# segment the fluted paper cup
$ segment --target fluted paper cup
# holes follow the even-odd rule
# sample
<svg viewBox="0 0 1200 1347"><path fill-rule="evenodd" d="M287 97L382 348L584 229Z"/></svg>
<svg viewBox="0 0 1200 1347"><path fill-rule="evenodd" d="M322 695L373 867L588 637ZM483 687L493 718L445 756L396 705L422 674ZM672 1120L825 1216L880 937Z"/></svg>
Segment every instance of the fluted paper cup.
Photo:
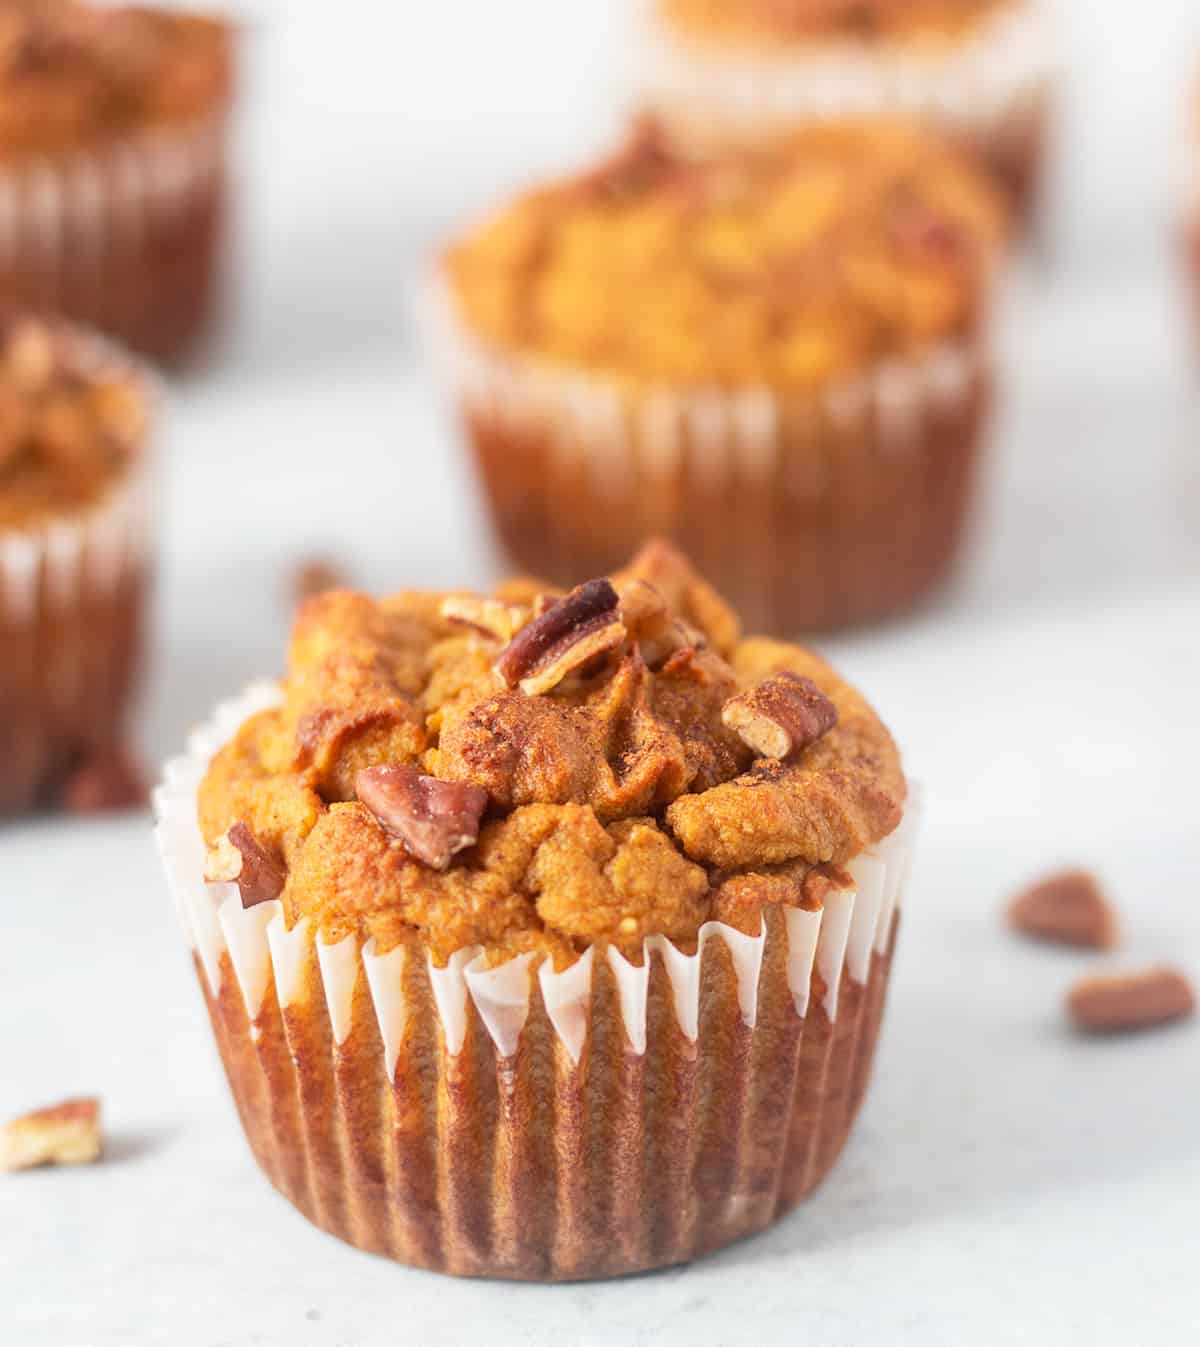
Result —
<svg viewBox="0 0 1200 1347"><path fill-rule="evenodd" d="M225 192L226 125L223 115L184 125L152 127L88 147L0 166L0 301L24 309L59 313L98 328L156 359L176 359L186 354L207 327L215 296Z"/></svg>
<svg viewBox="0 0 1200 1347"><path fill-rule="evenodd" d="M138 666L153 535L153 442L159 398L155 381L105 340L77 331L71 335L72 357L84 372L138 377L147 408L146 431L120 478L90 509L61 515L27 530L0 528L0 758L0 813L23 810L48 801L78 758L119 741Z"/></svg>
<svg viewBox="0 0 1200 1347"><path fill-rule="evenodd" d="M520 568L564 586L614 570L650 536L672 537L741 613L748 628L787 637L885 619L913 607L947 579L961 550L990 406L991 364L986 332L880 365L806 393L784 394L762 384L735 391L693 387L633 388L582 370L578 373L492 348L465 330L445 289L435 283L424 292L429 333L482 479L499 540Z"/></svg>
<svg viewBox="0 0 1200 1347"><path fill-rule="evenodd" d="M656 0L643 0L644 17L638 78L640 108L659 123L679 149L694 154L768 140L811 121L888 117L919 121L975 148L1005 185L1019 212L1027 211L1034 201L1056 75L1052 32L1041 0L1015 0L979 22L968 36L945 44L815 39L811 44L750 47L695 39L662 19Z"/></svg>
<svg viewBox="0 0 1200 1347"><path fill-rule="evenodd" d="M820 1182L840 1152L863 1097L874 1053L918 815L912 800L897 832L849 866L854 886L835 892L820 910L773 910L755 937L714 921L704 925L692 955L657 937L646 940L640 965L593 949L561 973L527 955L492 968L476 947L462 950L438 968L416 942L383 952L353 936L326 946L304 919L288 930L279 901L243 910L236 888L203 883L204 844L197 824L196 789L212 756L248 715L278 702L278 687L264 683L222 707L169 768L156 796L159 845L249 1146L271 1182L315 1224L355 1245L411 1264L460 1275L549 1280L611 1276L685 1261L766 1227Z"/></svg>

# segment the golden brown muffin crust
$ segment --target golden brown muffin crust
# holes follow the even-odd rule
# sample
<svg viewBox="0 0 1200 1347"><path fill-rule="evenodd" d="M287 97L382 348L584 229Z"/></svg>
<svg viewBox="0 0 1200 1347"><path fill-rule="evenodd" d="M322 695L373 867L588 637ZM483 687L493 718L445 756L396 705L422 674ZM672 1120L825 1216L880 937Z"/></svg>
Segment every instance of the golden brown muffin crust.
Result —
<svg viewBox="0 0 1200 1347"><path fill-rule="evenodd" d="M229 26L215 19L133 6L102 8L67 0L8 0L0 6L0 159L83 147L129 131L161 124L184 122L222 111L230 96L232 80L232 35Z"/></svg>
<svg viewBox="0 0 1200 1347"><path fill-rule="evenodd" d="M643 126L620 155L587 175L530 193L477 228L448 251L443 266L462 321L473 336L502 351L643 386L767 385L776 390L806 389L865 369L885 358L912 354L976 333L1004 229L997 192L962 156L936 140L892 124L812 126L776 145L700 163L673 156L650 126Z"/></svg>
<svg viewBox="0 0 1200 1347"><path fill-rule="evenodd" d="M30 318L0 320L0 529L35 529L56 516L75 513L97 503L126 472L143 439L148 411L146 390L137 374L92 370L81 363L79 339L65 326Z"/></svg>
<svg viewBox="0 0 1200 1347"><path fill-rule="evenodd" d="M1012 9L1020 0L658 0L658 6L664 18L695 38L766 43L805 42L833 37L867 41L875 39L919 39L925 41L953 41L969 33L983 20L1004 9Z"/></svg>
<svg viewBox="0 0 1200 1347"><path fill-rule="evenodd" d="M898 825L906 789L894 743L862 698L819 658L795 646L739 638L735 617L677 553L657 542L615 578L624 634L541 693L501 676L508 632L489 637L486 622L510 623L518 635L535 628L534 609L513 602L519 593L545 610L575 601L517 585L504 589L509 616L466 595L400 595L378 602L341 590L308 600L297 619L282 707L253 717L216 757L200 789L199 818L210 848L239 822L288 870L282 900L288 925L309 917L329 940L353 933L374 936L381 950L418 937L441 963L459 949L480 944L494 961L530 950L564 966L590 945L614 944L635 959L645 936L662 933L686 947L710 918L757 934L765 905L819 905L825 887L849 883L840 867ZM477 839L441 868L417 858L365 793L360 771L409 767L442 783L464 783L486 803ZM781 761L764 762L722 715L731 698L786 669L805 677L835 704L840 719L822 738ZM465 627L461 614L475 611L479 627Z"/></svg>

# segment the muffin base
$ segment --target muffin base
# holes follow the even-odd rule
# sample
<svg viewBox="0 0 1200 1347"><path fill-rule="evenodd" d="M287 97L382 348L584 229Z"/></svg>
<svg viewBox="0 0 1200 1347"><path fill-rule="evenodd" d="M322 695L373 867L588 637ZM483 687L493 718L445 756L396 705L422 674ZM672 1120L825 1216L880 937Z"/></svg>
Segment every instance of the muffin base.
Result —
<svg viewBox="0 0 1200 1347"><path fill-rule="evenodd" d="M589 375L572 375L492 350L463 333L448 297L436 291L430 302L431 324L489 500L500 543L521 568L563 587L614 570L651 535L672 538L731 601L751 630L783 636L828 631L896 616L928 596L947 576L959 551L991 399L990 365L982 339L884 365L815 393L780 397L764 386L729 394L716 389L631 390Z"/></svg>
<svg viewBox="0 0 1200 1347"><path fill-rule="evenodd" d="M248 1140L268 1179L312 1222L354 1245L414 1265L459 1275L546 1281L611 1276L684 1262L767 1227L825 1177L843 1147L868 1083L893 955L897 907L907 876L916 812L912 806L897 833L851 866L858 888L835 895L822 913L772 910L757 939L710 922L690 958L659 938L648 941L641 970L615 954L585 956L563 975L530 968L528 955L495 969L467 949L437 970L413 947L379 955L353 938L331 947L318 943L303 921L287 932L278 903L243 911L236 894L207 889L200 880L203 846L195 820L195 790L207 756L229 732L244 702L222 709L215 727L194 738L192 756L173 765L157 797L160 845L187 930L220 1054ZM270 689L259 689L248 705L270 704Z"/></svg>
<svg viewBox="0 0 1200 1347"><path fill-rule="evenodd" d="M977 32L946 50L890 43L869 46L848 42L814 42L810 51L735 49L691 39L666 25L652 11L646 18L640 101L642 112L656 122L680 151L701 156L732 146L763 142L811 121L889 117L919 121L956 140L978 155L1006 191L1019 219L1035 211L1051 118L1055 72L1046 16L1037 0L1024 0L980 25Z"/></svg>
<svg viewBox="0 0 1200 1347"><path fill-rule="evenodd" d="M150 467L145 446L123 480L94 509L64 517L32 532L0 531L0 814L21 811L52 802L65 776L83 755L118 745L140 661L143 619L150 573L149 556L151 501ZM77 338L82 356L94 365L128 367L123 357L105 343L82 334Z"/></svg>
<svg viewBox="0 0 1200 1347"><path fill-rule="evenodd" d="M41 159L0 169L0 295L6 303L28 310L61 314L97 328L155 359L175 363L189 356L209 326L215 306L226 200L223 120L213 120L186 127L160 128L59 159Z"/></svg>

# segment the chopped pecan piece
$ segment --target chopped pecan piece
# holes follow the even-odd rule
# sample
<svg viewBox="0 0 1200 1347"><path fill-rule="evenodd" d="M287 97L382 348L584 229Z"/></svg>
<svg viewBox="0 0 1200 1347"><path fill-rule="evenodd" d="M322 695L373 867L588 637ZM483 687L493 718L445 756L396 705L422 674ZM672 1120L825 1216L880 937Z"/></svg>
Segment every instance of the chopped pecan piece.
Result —
<svg viewBox="0 0 1200 1347"><path fill-rule="evenodd" d="M355 781L357 797L388 833L397 838L414 857L435 870L447 870L455 854L477 843L480 821L488 803L487 791L478 785L444 781L420 774L415 767L397 764L369 768L359 772Z"/></svg>
<svg viewBox="0 0 1200 1347"><path fill-rule="evenodd" d="M727 702L722 711L723 723L738 734L753 751L766 758L785 759L818 741L837 724L838 714L835 705L812 680L786 671L768 679Z"/></svg>
<svg viewBox="0 0 1200 1347"><path fill-rule="evenodd" d="M703 649L707 643L703 633L672 612L664 596L649 582L636 578L623 582L619 589L619 615L630 637L636 640L648 667L657 669L680 651Z"/></svg>
<svg viewBox="0 0 1200 1347"><path fill-rule="evenodd" d="M440 617L455 625L465 627L487 638L509 643L528 618L527 610L493 599L462 596L451 596L443 601L440 608Z"/></svg>
<svg viewBox="0 0 1200 1347"><path fill-rule="evenodd" d="M347 569L327 557L313 556L299 561L295 565L290 576L290 587L294 603L299 604L314 596L331 590L345 588L349 585Z"/></svg>
<svg viewBox="0 0 1200 1347"><path fill-rule="evenodd" d="M1090 1033L1111 1033L1145 1029L1187 1018L1196 1011L1195 993L1189 981L1182 973L1168 967L1152 967L1139 972L1093 976L1082 979L1071 990L1067 1003L1069 1015L1079 1030Z"/></svg>
<svg viewBox="0 0 1200 1347"><path fill-rule="evenodd" d="M496 662L496 671L508 687L519 686L525 694L532 696L550 691L568 675L594 657L612 650L624 643L628 633L618 614L618 596L608 579L597 579L581 585L522 629L502 652Z"/></svg>
<svg viewBox="0 0 1200 1347"><path fill-rule="evenodd" d="M204 878L207 883L235 883L238 887L243 907L247 909L279 897L286 883L287 873L281 858L260 843L248 825L240 819L225 832L210 850L206 859Z"/></svg>
<svg viewBox="0 0 1200 1347"><path fill-rule="evenodd" d="M16 1118L0 1128L0 1171L16 1171L44 1165L75 1165L91 1163L99 1157L102 1147L99 1100L93 1097L72 1099Z"/></svg>
<svg viewBox="0 0 1200 1347"><path fill-rule="evenodd" d="M1050 875L1030 887L1015 898L1009 908L1009 923L1021 933L1045 940L1087 949L1108 949L1116 945L1118 937L1117 920L1094 875L1084 870L1068 870Z"/></svg>

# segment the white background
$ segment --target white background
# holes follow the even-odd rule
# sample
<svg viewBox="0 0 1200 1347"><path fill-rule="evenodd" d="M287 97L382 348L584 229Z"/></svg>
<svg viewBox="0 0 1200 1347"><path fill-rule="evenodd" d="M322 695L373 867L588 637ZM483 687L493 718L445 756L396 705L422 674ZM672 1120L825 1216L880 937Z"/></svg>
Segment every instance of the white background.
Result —
<svg viewBox="0 0 1200 1347"><path fill-rule="evenodd" d="M875 1088L845 1160L815 1199L771 1233L692 1268L610 1285L536 1288L449 1282L361 1256L309 1228L258 1176L239 1133L143 820L7 824L0 831L0 1023L5 1028L0 1117L75 1091L104 1095L113 1144L104 1166L0 1179L0 1343L23 1347L375 1347L387 1343L813 1343L820 1347L1175 1344L1196 1340L1200 1163L1200 1033L1191 1027L1131 1042L1083 1044L1062 1026L1059 998L1087 959L1023 947L1002 933L996 909L1013 886L1058 860L1095 864L1126 911L1130 959L1174 958L1200 976L1200 459L1195 354L1173 246L1187 80L1200 48L1200 16L1191 0L1081 0L1060 7L1066 81L1049 219L1004 308L1005 397L971 558L953 593L914 622L828 644L892 723L932 798ZM156 652L141 731L153 756L171 752L215 700L281 663L287 564L314 547L343 556L368 586L487 580L496 570L472 484L412 336L408 294L421 256L452 220L535 171L584 155L615 127L625 41L619 0L282 1L251 6L239 163L242 203L236 311L215 367L175 387L163 488L165 530Z"/></svg>

